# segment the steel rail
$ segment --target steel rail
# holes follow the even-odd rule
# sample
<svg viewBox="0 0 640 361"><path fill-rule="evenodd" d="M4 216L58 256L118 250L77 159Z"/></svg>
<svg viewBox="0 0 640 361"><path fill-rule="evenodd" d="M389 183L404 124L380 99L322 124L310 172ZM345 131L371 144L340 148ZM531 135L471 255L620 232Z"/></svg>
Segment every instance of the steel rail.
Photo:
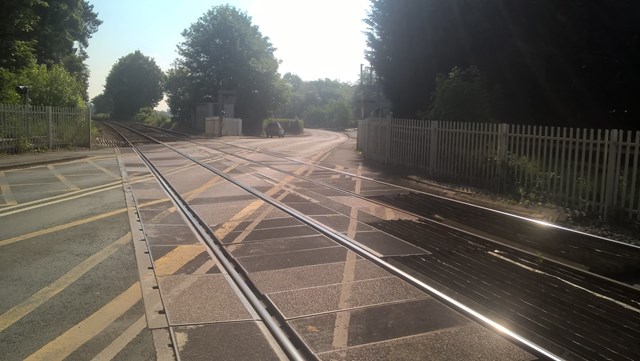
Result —
<svg viewBox="0 0 640 361"><path fill-rule="evenodd" d="M226 271L261 318L280 346L290 359L301 361L305 359L267 310L232 264L225 253L217 243L215 236L203 220L188 206L186 202L146 156L133 144L129 143L132 149L143 161L154 175L164 189L174 201L176 205L186 217L216 256ZM117 125L132 131L136 132L161 145L169 146L164 143L156 140L135 130L122 125ZM191 158L185 157L201 165L203 165ZM115 131L121 134L118 130L114 128Z"/></svg>
<svg viewBox="0 0 640 361"><path fill-rule="evenodd" d="M387 182L380 180L335 169L316 164L293 158L284 156L265 150L261 150L260 152L274 157L287 160L298 163L315 167L321 169L331 171L336 173L353 177L391 187L432 197L461 204L467 206L476 208L527 221L562 230L619 244L633 248L640 249L640 244L636 245L596 235L565 227L555 224L534 219L490 208L467 202L434 194L416 189ZM255 152L255 149L225 142L217 140L212 141L230 146ZM189 141L202 146L206 146L192 140Z"/></svg>
<svg viewBox="0 0 640 361"><path fill-rule="evenodd" d="M553 360L563 360L563 358L519 334L503 326L461 302L456 300L419 279L380 258L350 238L341 234L296 210L233 178L221 171L192 157L171 145L164 143L147 136L153 140L201 166L265 202L292 216L296 219L306 224L320 233L339 243L421 290L482 325L496 332L523 349L537 357Z"/></svg>
<svg viewBox="0 0 640 361"><path fill-rule="evenodd" d="M306 165L348 176L353 177L391 187L444 200L449 201L468 206L515 218L574 233L629 247L636 249L640 249L640 244L633 244L612 239L568 228L554 224L486 207L438 195L415 189L352 173L327 167L313 163L280 155L266 150L261 150L260 153L297 163ZM261 162L257 162L245 157L240 156L223 150L210 148L189 138L188 134L146 125L144 126L160 132L174 133L183 137L185 140L208 149L224 153L260 164L281 172L286 172L270 166ZM212 140L214 142L238 148L255 152L255 149L225 142L217 140ZM372 200L361 195L360 197L379 204L402 211L406 213L414 214L408 211L403 210L383 202ZM330 185L326 185L336 190L341 189ZM313 182L313 180L302 178L298 178Z"/></svg>
<svg viewBox="0 0 640 361"><path fill-rule="evenodd" d="M606 281L614 283L619 286L635 290L636 288L632 285L612 279L608 277L558 261L552 258L547 257L543 254L534 253L510 244L499 241L483 235L477 234L471 231L463 229L426 217L420 215L408 210L370 198L343 188L320 181L302 176L289 171L278 168L274 166L223 150L209 148L196 143L198 146L203 147L208 151L213 151L218 152L250 162L276 171L283 174L317 185L340 192L347 195L407 214L426 221L476 237L485 241L500 245L508 248L517 252L521 252L530 256L543 259L546 261L566 267L577 272L582 273ZM242 165L242 167L246 167L265 177L277 181L273 178L261 173L248 165ZM295 186L290 186L290 189L295 189Z"/></svg>

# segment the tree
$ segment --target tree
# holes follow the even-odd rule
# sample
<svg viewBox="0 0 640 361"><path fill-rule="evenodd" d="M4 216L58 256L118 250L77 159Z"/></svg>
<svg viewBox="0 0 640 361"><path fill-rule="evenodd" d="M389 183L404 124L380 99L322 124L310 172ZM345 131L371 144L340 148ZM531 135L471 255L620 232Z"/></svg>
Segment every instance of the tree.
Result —
<svg viewBox="0 0 640 361"><path fill-rule="evenodd" d="M298 76L294 74L288 73L283 76L283 80L286 86L288 96L285 103L279 108L277 113L279 117L290 118L304 118L307 122L307 126L314 127L340 128L344 122L344 127L351 119L351 112L349 104L353 101L354 86L334 80L326 79L320 79L312 81L304 81ZM342 110L344 104L347 109L347 116ZM341 120L334 125L331 121L339 119Z"/></svg>
<svg viewBox="0 0 640 361"><path fill-rule="evenodd" d="M466 69L473 65L483 70L490 88L501 87L504 100L500 109L496 110L498 118L506 122L596 126L605 122L609 126L638 126L631 123L640 110L634 96L640 92L640 70L637 65L640 60L640 24L636 18L640 11L640 2L633 1L545 0L518 2L488 0L414 1L372 0L370 13L365 21L368 25L367 57L380 77L385 93L392 101L394 114L404 117L413 117L429 108L436 85L436 74L447 74L455 67Z"/></svg>
<svg viewBox="0 0 640 361"><path fill-rule="evenodd" d="M141 108L135 116L135 121L141 123L158 127L162 127L165 126L171 122L171 119L168 113L155 110L147 107L148 108Z"/></svg>
<svg viewBox="0 0 640 361"><path fill-rule="evenodd" d="M105 86L104 95L112 102L113 106L112 118L118 120L131 120L136 113L142 108L147 107L155 107L163 96L163 85L164 75L153 59L144 55L138 50L119 59L113 66L107 77Z"/></svg>
<svg viewBox="0 0 640 361"><path fill-rule="evenodd" d="M190 77L188 71L185 67L176 63L167 71L164 85L164 89L167 95L167 103L173 115L180 119L187 119L194 108L197 101L194 94L196 90L190 81Z"/></svg>
<svg viewBox="0 0 640 361"><path fill-rule="evenodd" d="M108 97L103 94L105 93L102 93L98 95L91 99L91 103L93 104L95 113L101 113L110 114L113 110L113 105L112 100Z"/></svg>
<svg viewBox="0 0 640 361"><path fill-rule="evenodd" d="M431 119L447 121L482 122L489 122L494 121L493 110L496 97L488 87L485 76L481 73L477 67L473 66L467 69L462 69L455 67L446 76L441 74L436 77L436 89L433 95L430 114Z"/></svg>
<svg viewBox="0 0 640 361"><path fill-rule="evenodd" d="M167 90L170 103L179 107L183 113L188 109L193 110L196 104L203 101L206 96L217 100L222 90L236 90L236 115L243 119L244 131L248 133L260 133L262 120L272 113L283 100L282 85L279 81L278 62L273 53L274 49L268 39L262 35L257 27L252 25L250 17L231 6L225 5L212 8L182 33L184 40L178 47L180 57L168 75L169 81Z"/></svg>
<svg viewBox="0 0 640 361"><path fill-rule="evenodd" d="M21 96L15 92L15 87L19 85L28 86L29 90L30 105L46 105L55 106L78 107L84 106L83 93L82 85L75 78L60 65L56 64L50 67L43 65L32 64L27 67L23 68L17 72L11 72L6 69L0 69L0 80L4 86L0 90L0 103L5 103L22 104Z"/></svg>
<svg viewBox="0 0 640 361"><path fill-rule="evenodd" d="M87 93L89 72L85 63L87 56L85 49L91 36L95 33L102 22L86 0L3 0L0 6L0 68L6 69L12 72L17 72L34 64L44 64L50 67L56 64L61 65L83 85L83 98L87 100Z"/></svg>

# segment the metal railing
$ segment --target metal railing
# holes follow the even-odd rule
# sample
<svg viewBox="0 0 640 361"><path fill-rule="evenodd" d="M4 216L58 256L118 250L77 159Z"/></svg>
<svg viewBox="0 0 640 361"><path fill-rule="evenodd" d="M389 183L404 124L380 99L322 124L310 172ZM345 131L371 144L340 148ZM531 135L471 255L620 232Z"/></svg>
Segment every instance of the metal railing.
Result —
<svg viewBox="0 0 640 361"><path fill-rule="evenodd" d="M640 220L640 131L633 131L497 124L452 122L400 119L367 119L358 122L358 148L366 158L390 165L417 169L438 180L465 184L501 192L514 193L533 200L553 203L574 209L588 211L606 216L622 213L629 218Z"/></svg>
<svg viewBox="0 0 640 361"><path fill-rule="evenodd" d="M45 149L80 147L89 147L91 135L90 112L89 108L77 108L42 106L32 106L0 104L0 153L18 153L36 150Z"/></svg>

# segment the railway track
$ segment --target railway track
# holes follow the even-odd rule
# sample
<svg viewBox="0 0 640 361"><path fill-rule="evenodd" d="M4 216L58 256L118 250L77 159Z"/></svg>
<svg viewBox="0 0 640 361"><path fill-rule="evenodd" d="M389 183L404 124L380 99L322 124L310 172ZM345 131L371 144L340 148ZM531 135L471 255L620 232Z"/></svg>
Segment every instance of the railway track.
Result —
<svg viewBox="0 0 640 361"><path fill-rule="evenodd" d="M412 219L388 220L371 217L366 224L424 250L419 254L394 255L371 252L369 248L356 243L303 213L298 214L296 219L309 225L317 231L354 250L361 256L371 260L462 312L467 316L495 329L514 330L510 339L539 357L578 359L635 359L639 352L634 343L639 328L638 291L630 287L535 254L514 249L513 245L472 234L466 229L458 229L442 220L455 224L462 221L454 210L465 205L457 201L438 206L438 221L429 220L434 208L433 203L444 203L444 199L398 188L386 189L386 184L367 178L322 166L307 164L319 171L316 178L296 176L300 183L313 184L309 190L294 184L286 188L294 194L317 200L322 204L336 203L328 194L341 194L386 204L410 214ZM279 176L267 173L277 171L290 178L293 174L265 161L259 162L217 147L208 151L228 158L233 157L243 160L246 171L266 181L275 182ZM479 222L483 226L510 216L475 207L472 221ZM517 243L536 242L530 234L536 235L536 230L522 234L513 226L498 236L508 240L518 235ZM617 257L626 257L633 261L635 248L627 248L628 255L607 251L601 253L617 255L603 263L617 264ZM369 198L351 190L353 179L359 179L361 190L369 189ZM596 238L590 248L599 249L606 245L620 245ZM554 233L569 231L537 224ZM528 220L511 217L510 221L532 225ZM573 232L574 242L581 242L580 238L589 236ZM293 210L282 203L280 210L288 212ZM222 173L215 173L229 181L234 179ZM287 157L271 154L283 160L294 161ZM443 217L442 209L450 209ZM197 152L203 152L201 143ZM337 203L333 208L342 209ZM270 202L269 196L262 201Z"/></svg>
<svg viewBox="0 0 640 361"><path fill-rule="evenodd" d="M381 185L386 188L380 195L370 194L363 198L422 217L430 219L489 238L498 243L504 243L543 257L569 264L612 279L627 279L640 281L640 247L584 233L467 203L453 200L352 173L337 170L331 166L323 166L301 161L267 151L260 152L293 163L313 166L320 172L327 172L320 177L327 180L315 181L305 178L317 185L334 189L354 197L364 197L360 194L356 194L347 187L342 187L328 178L332 175L342 175ZM273 170L292 175L281 167L252 160L246 156L238 156L233 151L217 148L213 152L226 154ZM232 144L218 141L217 143L236 149L253 150ZM186 137L184 133L170 132L180 137ZM163 133L158 129L151 129L158 134Z"/></svg>

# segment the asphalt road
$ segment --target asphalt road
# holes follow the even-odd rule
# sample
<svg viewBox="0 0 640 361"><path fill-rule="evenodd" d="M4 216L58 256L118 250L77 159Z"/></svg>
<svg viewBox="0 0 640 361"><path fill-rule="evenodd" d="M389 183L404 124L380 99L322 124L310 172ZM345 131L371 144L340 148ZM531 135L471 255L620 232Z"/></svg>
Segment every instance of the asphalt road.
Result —
<svg viewBox="0 0 640 361"><path fill-rule="evenodd" d="M12 168L0 161L0 347L3 360L172 360L176 351L182 360L235 359L284 359L283 354L238 290L230 283L228 273L172 204L137 155L127 148L117 152L109 150L31 167ZM211 229L264 300L272 305L301 341L321 359L423 358L427 356L443 359L528 359L532 356L395 277L347 249L170 150L156 145L145 145L145 151L176 190ZM370 198L396 195L400 192L346 173L377 178L377 171L363 165L355 149L355 142L342 134L311 130L307 135L272 139L239 137L173 144L184 151L301 213L357 241L379 257L425 261L451 255L423 245L407 243L382 226L401 222L403 231L416 224L415 216L368 202ZM358 193L362 197L351 197L321 183ZM273 152L305 162L301 163L273 156ZM453 233L446 233L448 247ZM326 168L313 168L309 162Z"/></svg>
<svg viewBox="0 0 640 361"><path fill-rule="evenodd" d="M0 207L0 346L2 360L47 360L62 359L73 360L110 359L155 360L155 351L151 331L146 328L137 267L134 255L128 214L125 204L119 167L113 150L73 161L15 169L4 169L0 174L3 203Z"/></svg>

